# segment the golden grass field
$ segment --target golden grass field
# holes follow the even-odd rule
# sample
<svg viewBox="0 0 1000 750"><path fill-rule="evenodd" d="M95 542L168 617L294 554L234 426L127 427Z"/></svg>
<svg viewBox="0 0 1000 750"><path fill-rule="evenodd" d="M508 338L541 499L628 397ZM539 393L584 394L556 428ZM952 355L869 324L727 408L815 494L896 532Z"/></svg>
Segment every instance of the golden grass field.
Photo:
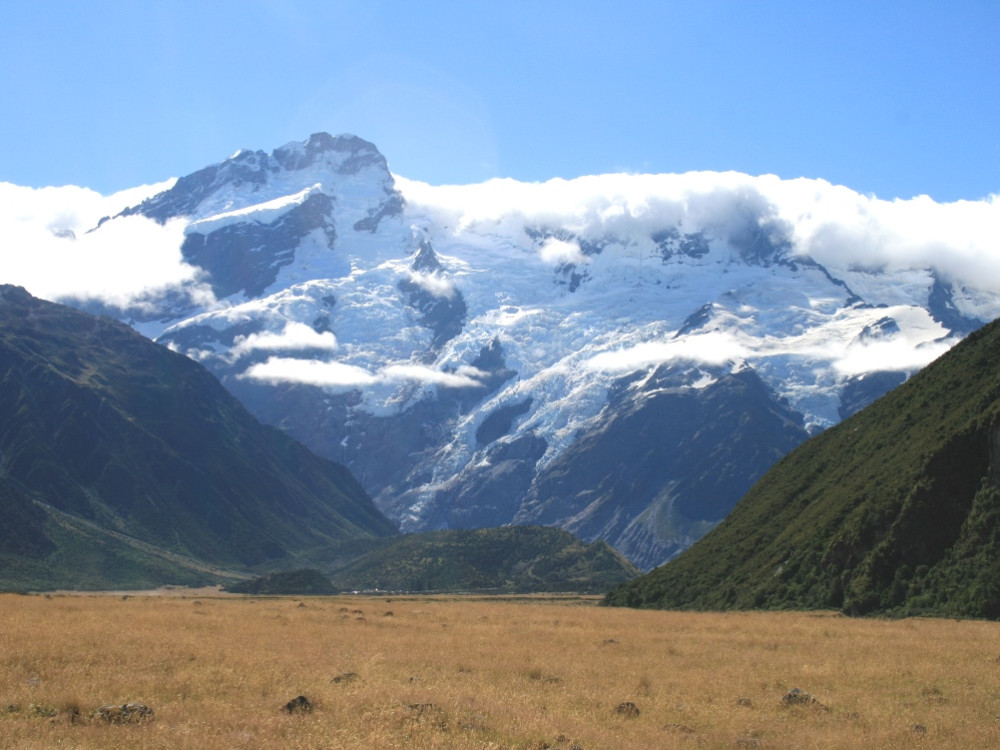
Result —
<svg viewBox="0 0 1000 750"><path fill-rule="evenodd" d="M424 597L241 598L204 592L197 596L0 596L0 748L236 748L583 748L1000 748L1000 624L974 621L850 619L830 614L782 613L702 614L598 608L593 599L503 599ZM88 717L99 705L142 701L156 712L152 721L121 726ZM794 687L812 694L816 704L786 707L781 698ZM302 694L314 705L310 713L288 715L282 706ZM636 705L637 717L615 712L626 701Z"/></svg>

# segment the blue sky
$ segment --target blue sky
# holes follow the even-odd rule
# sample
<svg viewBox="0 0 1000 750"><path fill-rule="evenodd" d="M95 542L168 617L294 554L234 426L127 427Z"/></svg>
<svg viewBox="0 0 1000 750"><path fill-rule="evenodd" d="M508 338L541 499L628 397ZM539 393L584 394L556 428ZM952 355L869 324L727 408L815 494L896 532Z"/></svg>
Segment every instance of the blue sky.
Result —
<svg viewBox="0 0 1000 750"><path fill-rule="evenodd" d="M0 180L28 186L77 184L107 193L188 173L244 148L269 150L317 131L354 133L377 144L395 173L434 184L479 182L496 176L532 181L610 172L675 172L712 170L822 178L883 199L927 194L938 201L979 199L1000 189L1000 2L966 0L958 2L884 1L572 1L269 0L131 1L9 0L0 10L0 95L5 114L0 120Z"/></svg>

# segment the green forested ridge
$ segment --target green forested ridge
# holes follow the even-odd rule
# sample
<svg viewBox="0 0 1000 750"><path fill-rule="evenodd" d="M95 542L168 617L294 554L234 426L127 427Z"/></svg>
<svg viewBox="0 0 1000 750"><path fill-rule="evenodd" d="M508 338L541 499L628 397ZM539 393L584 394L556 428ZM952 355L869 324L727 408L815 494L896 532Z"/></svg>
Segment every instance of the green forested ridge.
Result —
<svg viewBox="0 0 1000 750"><path fill-rule="evenodd" d="M0 541L0 588L141 586L206 580L211 564L241 567L281 559L298 551L354 537L393 535L396 529L377 509L345 467L320 459L276 429L261 425L201 365L151 342L123 324L33 298L21 288L0 285L0 511L4 512ZM165 554L148 554L150 547Z"/></svg>
<svg viewBox="0 0 1000 750"><path fill-rule="evenodd" d="M610 592L605 602L612 605L690 609L839 609L851 614L934 615L1000 618L1000 321L979 330L895 390L847 420L813 438L781 460L743 498L726 520L677 559Z"/></svg>

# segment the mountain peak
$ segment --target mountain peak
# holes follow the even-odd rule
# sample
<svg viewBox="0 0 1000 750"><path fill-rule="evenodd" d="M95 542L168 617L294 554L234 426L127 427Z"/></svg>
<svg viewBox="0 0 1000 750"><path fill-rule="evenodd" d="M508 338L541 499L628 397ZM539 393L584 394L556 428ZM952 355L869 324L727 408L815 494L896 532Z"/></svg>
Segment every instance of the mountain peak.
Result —
<svg viewBox="0 0 1000 750"><path fill-rule="evenodd" d="M414 239L417 243L418 248L414 256L413 262L410 267L414 272L425 273L434 273L442 270L442 265L430 241L427 236L426 232L414 230L412 230Z"/></svg>
<svg viewBox="0 0 1000 750"><path fill-rule="evenodd" d="M33 298L24 288L19 286L6 284L0 284L0 300L8 302L17 302L24 303Z"/></svg>
<svg viewBox="0 0 1000 750"><path fill-rule="evenodd" d="M370 165L388 170L385 158L372 143L351 134L332 136L325 132L312 134L305 142L291 142L275 150L272 154L273 159L285 169L289 171L296 171L323 164L333 167L340 174L355 174Z"/></svg>
<svg viewBox="0 0 1000 750"><path fill-rule="evenodd" d="M193 216L220 211L231 211L286 194L289 186L279 179L283 173L301 173L299 189L327 182L332 171L334 176L355 176L370 168L376 173L371 181L379 198L395 198L392 211L386 209L383 213L392 213L400 202L392 188L392 178L385 158L372 143L350 134L334 136L321 132L312 135L305 141L294 141L275 149L270 155L263 151L240 149L224 161L210 165L178 179L171 188L121 212L119 216L143 215L162 223L177 216Z"/></svg>

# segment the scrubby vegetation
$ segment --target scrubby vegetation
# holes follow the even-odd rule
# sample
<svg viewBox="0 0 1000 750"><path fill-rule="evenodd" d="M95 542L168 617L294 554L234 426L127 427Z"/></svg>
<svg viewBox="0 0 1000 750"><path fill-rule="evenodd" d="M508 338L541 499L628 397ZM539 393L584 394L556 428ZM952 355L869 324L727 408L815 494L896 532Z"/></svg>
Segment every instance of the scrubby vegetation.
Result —
<svg viewBox="0 0 1000 750"><path fill-rule="evenodd" d="M301 569L292 571L272 573L262 577L256 577L251 580L225 585L225 590L234 593L262 595L320 595L337 593L329 579L316 570L312 569Z"/></svg>
<svg viewBox="0 0 1000 750"><path fill-rule="evenodd" d="M979 330L890 394L789 454L758 482L724 522L674 561L613 591L606 600L611 605L703 609L838 609L851 614L931 615L1000 618L1000 337L1000 321Z"/></svg>
<svg viewBox="0 0 1000 750"><path fill-rule="evenodd" d="M603 593L612 587L637 575L639 571L621 555L602 540L586 544L570 533L557 528L534 526L486 529L434 531L380 541L376 548L334 571L333 583L340 590L387 590L421 592L441 591L554 592Z"/></svg>
<svg viewBox="0 0 1000 750"><path fill-rule="evenodd" d="M440 748L515 750L670 748L828 748L997 747L1000 743L995 678L999 656L1000 624L978 621L852 619L827 613L691 613L600 608L582 598L315 597L310 599L222 597L201 592L198 597L0 596L0 747L37 750L59 747L142 750ZM116 707L135 720L116 722L106 718Z"/></svg>

